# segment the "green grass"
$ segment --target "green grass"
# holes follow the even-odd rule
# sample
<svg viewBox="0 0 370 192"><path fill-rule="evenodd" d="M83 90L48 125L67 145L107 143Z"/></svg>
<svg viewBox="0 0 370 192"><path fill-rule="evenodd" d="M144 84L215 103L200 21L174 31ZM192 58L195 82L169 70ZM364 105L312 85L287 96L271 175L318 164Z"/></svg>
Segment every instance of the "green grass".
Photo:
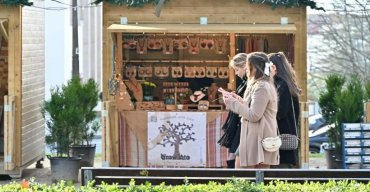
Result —
<svg viewBox="0 0 370 192"><path fill-rule="evenodd" d="M325 154L323 153L310 153L310 156L308 157L313 158L325 158Z"/></svg>

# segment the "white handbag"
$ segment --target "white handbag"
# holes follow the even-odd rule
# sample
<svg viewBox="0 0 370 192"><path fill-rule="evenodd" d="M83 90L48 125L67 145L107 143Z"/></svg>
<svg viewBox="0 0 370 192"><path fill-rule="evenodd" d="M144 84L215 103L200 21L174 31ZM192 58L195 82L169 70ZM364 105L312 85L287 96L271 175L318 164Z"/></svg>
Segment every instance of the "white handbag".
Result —
<svg viewBox="0 0 370 192"><path fill-rule="evenodd" d="M278 150L279 150L280 147L282 143L280 136L279 135L275 137L268 137L263 139L262 141L262 145L264 149L265 150L270 152L274 152Z"/></svg>

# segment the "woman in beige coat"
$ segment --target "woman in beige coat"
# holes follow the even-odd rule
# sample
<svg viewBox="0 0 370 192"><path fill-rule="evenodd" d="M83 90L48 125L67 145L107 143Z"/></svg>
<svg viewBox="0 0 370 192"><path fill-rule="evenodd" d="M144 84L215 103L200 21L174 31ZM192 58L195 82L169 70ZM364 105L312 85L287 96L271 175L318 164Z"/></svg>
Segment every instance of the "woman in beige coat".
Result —
<svg viewBox="0 0 370 192"><path fill-rule="evenodd" d="M240 167L247 168L268 168L272 165L279 165L279 151L271 152L265 151L262 146L262 139L269 137L276 137L278 133L276 117L277 113L277 98L278 100L276 89L269 75L271 63L270 63L266 54L261 52L248 53L247 64L245 69L241 69L236 66L232 66L237 73L240 70L246 70L248 78L248 85L243 98L242 98L234 93L226 92L221 90L227 108L240 115L241 117L241 132L239 150L238 148L239 158L236 159L236 168Z"/></svg>

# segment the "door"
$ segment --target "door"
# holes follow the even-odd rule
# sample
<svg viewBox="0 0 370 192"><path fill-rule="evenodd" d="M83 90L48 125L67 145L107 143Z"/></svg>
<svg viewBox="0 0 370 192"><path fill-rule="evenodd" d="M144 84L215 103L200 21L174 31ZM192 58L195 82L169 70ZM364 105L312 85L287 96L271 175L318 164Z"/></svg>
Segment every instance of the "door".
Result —
<svg viewBox="0 0 370 192"><path fill-rule="evenodd" d="M14 109L15 109L15 97L8 97L8 70L9 72L8 63L9 54L8 43L9 38L8 35L8 19L0 18L0 77L1 81L0 86L0 122L1 120L0 129L0 153L4 159L4 170L13 170L15 166L14 161L14 144L15 140L14 135L15 125L14 121L15 117Z"/></svg>

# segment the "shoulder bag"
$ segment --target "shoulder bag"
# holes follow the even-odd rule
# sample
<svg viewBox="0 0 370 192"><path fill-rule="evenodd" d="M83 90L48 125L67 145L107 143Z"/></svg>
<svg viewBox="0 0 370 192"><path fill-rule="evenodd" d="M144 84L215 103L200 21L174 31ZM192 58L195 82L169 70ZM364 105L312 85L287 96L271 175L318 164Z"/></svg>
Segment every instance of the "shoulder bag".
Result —
<svg viewBox="0 0 370 192"><path fill-rule="evenodd" d="M275 137L268 137L263 139L262 141L262 145L264 150L269 152L273 152L278 151L282 144L282 141L279 135Z"/></svg>
<svg viewBox="0 0 370 192"><path fill-rule="evenodd" d="M298 135L288 134L281 134L280 136L282 143L281 147L280 145L280 150L295 150L297 149L299 144L299 140L297 136ZM292 104L293 113L294 121L294 125L296 130L296 134L298 134L296 122L295 112L293 102L293 100L291 96Z"/></svg>

